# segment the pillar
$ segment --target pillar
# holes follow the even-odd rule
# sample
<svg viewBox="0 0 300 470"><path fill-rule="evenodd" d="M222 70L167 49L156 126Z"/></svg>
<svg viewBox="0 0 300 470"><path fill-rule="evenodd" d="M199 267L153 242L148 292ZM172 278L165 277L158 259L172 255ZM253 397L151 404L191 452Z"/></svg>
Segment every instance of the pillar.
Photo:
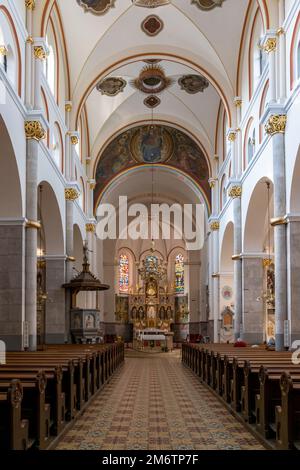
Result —
<svg viewBox="0 0 300 470"><path fill-rule="evenodd" d="M46 291L47 293L45 326L45 336L46 344L63 344L65 341L65 320L62 314L65 310L65 290L61 287L65 282L65 273L66 259L64 255L60 256L45 256L46 268Z"/></svg>
<svg viewBox="0 0 300 470"><path fill-rule="evenodd" d="M211 260L212 266L212 303L211 301L212 306L214 326L214 342L219 342L219 323L220 311L219 307L220 303L220 288L219 265L219 231L220 225L217 220L210 223L210 229L211 230L212 256Z"/></svg>
<svg viewBox="0 0 300 470"><path fill-rule="evenodd" d="M72 188L65 189L66 209L66 256L67 254L66 263L66 282L70 282L74 275L74 271L73 271L75 259L74 256L74 233L73 229L74 221L74 201L78 199L79 195L76 189ZM66 307L65 330L65 341L70 341L70 319L71 297L70 293L66 291L66 297L65 301Z"/></svg>
<svg viewBox="0 0 300 470"><path fill-rule="evenodd" d="M70 177L72 181L76 181L76 161L77 157L76 146L78 145L79 141L79 137L77 132L71 132L69 133L70 137L70 141L71 145L70 150Z"/></svg>
<svg viewBox="0 0 300 470"><path fill-rule="evenodd" d="M241 203L242 189L240 185L232 185L229 191L229 195L233 200L234 233L234 253L233 257L234 265L234 282L235 304L234 312L235 312L234 330L236 340L240 337L243 332L242 329L242 261L241 257L242 245L242 233L241 210Z"/></svg>
<svg viewBox="0 0 300 470"><path fill-rule="evenodd" d="M25 104L28 109L32 109L32 50L33 40L32 36L33 24L33 12L35 5L34 0L25 0L26 14L26 28L28 33L28 37L26 41L25 52Z"/></svg>
<svg viewBox="0 0 300 470"><path fill-rule="evenodd" d="M70 135L67 133L65 137L65 176L67 181L71 181L71 155L70 157L71 149ZM69 131L70 125L70 114L72 110L72 103L68 101L68 102L65 103L65 117L66 127Z"/></svg>
<svg viewBox="0 0 300 470"><path fill-rule="evenodd" d="M243 306L243 333L242 338L249 344L261 344L264 339L265 320L264 307L264 300L259 298L261 295L264 278L264 273L263 258L243 255L242 266L243 288L243 294L242 298Z"/></svg>
<svg viewBox="0 0 300 470"><path fill-rule="evenodd" d="M34 45L33 49L34 53L34 86L33 90L34 102L34 110L41 110L42 108L41 82L41 77L43 66L43 62L47 56L47 49L43 39L34 39Z"/></svg>
<svg viewBox="0 0 300 470"><path fill-rule="evenodd" d="M237 163L236 167L237 175L238 179L240 177L243 171L243 160L242 139L242 134L240 130L240 127L238 127L237 132L236 146L237 158ZM241 120L241 113L242 101L240 97L235 97L234 102L236 109L236 121L238 125L239 126L240 126Z"/></svg>
<svg viewBox="0 0 300 470"><path fill-rule="evenodd" d="M300 220L299 216L295 216L289 215L287 221L288 222L287 229L287 249L288 283L288 318L290 326L290 330L291 334L290 339L290 345L294 341L300 339Z"/></svg>
<svg viewBox="0 0 300 470"><path fill-rule="evenodd" d="M25 318L26 340L29 343L24 345L31 350L36 350L37 340L37 308L36 304L37 286L37 231L41 228L40 223L37 219L38 214L37 199L38 171L39 142L45 138L46 133L39 121L27 121L25 124L25 132L27 141L26 150L26 216L27 220L26 231L26 247L25 270Z"/></svg>
<svg viewBox="0 0 300 470"><path fill-rule="evenodd" d="M284 103L286 99L286 89L287 85L286 80L287 73L286 52L286 37L284 29L280 27L277 32L278 40L278 66L279 88L279 97L280 103ZM283 25L285 18L285 0L280 0L278 5L279 9L279 25Z"/></svg>
<svg viewBox="0 0 300 470"><path fill-rule="evenodd" d="M276 76L277 78L276 69L276 54L277 40L276 33L272 31L268 31L266 35L264 40L263 47L264 51L268 54L269 62L269 97L270 95L269 103L275 103L277 95L276 90Z"/></svg>
<svg viewBox="0 0 300 470"><path fill-rule="evenodd" d="M24 220L0 220L0 322L0 340L5 342L7 351L21 351L23 347L23 337L22 332L23 328L24 314L25 284L25 235Z"/></svg>
<svg viewBox="0 0 300 470"><path fill-rule="evenodd" d="M284 325L287 318L287 236L285 215L286 213L286 185L285 162L285 141L286 115L271 115L266 125L266 133L272 137L273 149L273 163L274 185L274 218L272 222L274 229L275 277L275 330L276 350L280 351L284 349Z"/></svg>

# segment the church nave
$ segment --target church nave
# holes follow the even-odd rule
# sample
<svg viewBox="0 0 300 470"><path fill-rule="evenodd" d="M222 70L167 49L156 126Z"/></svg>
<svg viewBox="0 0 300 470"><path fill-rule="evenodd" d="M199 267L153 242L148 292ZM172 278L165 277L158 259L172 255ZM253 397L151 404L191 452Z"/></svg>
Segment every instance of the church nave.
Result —
<svg viewBox="0 0 300 470"><path fill-rule="evenodd" d="M166 354L146 353L130 351L126 354L125 363L115 374L57 446L56 450L225 450L263 450L262 445L225 409L223 405L212 393L190 370L183 366L178 351Z"/></svg>

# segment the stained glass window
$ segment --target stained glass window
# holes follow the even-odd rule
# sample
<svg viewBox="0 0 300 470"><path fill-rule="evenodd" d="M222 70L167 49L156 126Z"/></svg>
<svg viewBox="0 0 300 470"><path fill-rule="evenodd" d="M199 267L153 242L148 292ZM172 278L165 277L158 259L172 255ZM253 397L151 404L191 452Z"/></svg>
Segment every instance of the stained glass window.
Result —
<svg viewBox="0 0 300 470"><path fill-rule="evenodd" d="M178 254L176 258L175 263L175 289L176 293L184 293L184 258L182 254Z"/></svg>
<svg viewBox="0 0 300 470"><path fill-rule="evenodd" d="M119 291L122 293L128 293L129 289L129 260L127 255L121 254L119 260Z"/></svg>

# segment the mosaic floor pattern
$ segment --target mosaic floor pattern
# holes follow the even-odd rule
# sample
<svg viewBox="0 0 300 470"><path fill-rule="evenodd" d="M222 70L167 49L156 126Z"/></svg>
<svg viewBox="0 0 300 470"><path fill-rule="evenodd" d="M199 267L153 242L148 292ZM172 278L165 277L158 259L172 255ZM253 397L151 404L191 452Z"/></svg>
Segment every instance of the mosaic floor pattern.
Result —
<svg viewBox="0 0 300 470"><path fill-rule="evenodd" d="M186 368L182 364L178 353L174 352L167 354L149 354L129 353L123 366L119 369L111 380L57 446L56 450L227 450L263 450L261 444L231 415L211 392Z"/></svg>

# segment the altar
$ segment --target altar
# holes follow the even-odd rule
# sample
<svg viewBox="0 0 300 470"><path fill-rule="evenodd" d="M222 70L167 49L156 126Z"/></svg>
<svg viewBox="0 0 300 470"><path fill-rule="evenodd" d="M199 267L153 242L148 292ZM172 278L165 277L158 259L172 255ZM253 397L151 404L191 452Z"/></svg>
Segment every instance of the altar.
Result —
<svg viewBox="0 0 300 470"><path fill-rule="evenodd" d="M135 332L134 345L135 348L143 351L155 352L162 351L167 352L173 350L173 333L157 329L148 328L140 331L138 330Z"/></svg>

